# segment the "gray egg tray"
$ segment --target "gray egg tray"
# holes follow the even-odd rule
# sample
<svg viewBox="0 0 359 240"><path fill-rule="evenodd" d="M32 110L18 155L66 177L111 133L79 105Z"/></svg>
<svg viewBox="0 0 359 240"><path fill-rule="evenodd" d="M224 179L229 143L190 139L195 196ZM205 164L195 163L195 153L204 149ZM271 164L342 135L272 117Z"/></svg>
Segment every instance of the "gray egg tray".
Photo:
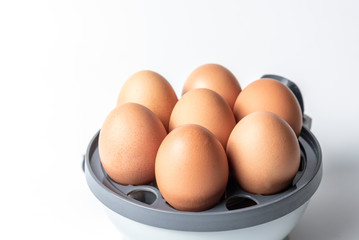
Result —
<svg viewBox="0 0 359 240"><path fill-rule="evenodd" d="M301 162L299 170L290 186L282 192L271 195L264 195L252 194L245 191L230 177L225 193L218 204L212 208L201 212L185 212L176 210L169 205L162 196L155 183L152 185L127 186L116 183L108 176L102 167L98 152L98 141L99 131L93 138L89 144L84 161L84 170L89 187L96 197L106 206L115 212L138 222L154 226L168 229L192 231L219 231L237 229L253 226L270 221L290 213L310 199L320 184L322 172L321 150L319 144L313 134L307 129L303 127L299 140L301 151Z"/></svg>

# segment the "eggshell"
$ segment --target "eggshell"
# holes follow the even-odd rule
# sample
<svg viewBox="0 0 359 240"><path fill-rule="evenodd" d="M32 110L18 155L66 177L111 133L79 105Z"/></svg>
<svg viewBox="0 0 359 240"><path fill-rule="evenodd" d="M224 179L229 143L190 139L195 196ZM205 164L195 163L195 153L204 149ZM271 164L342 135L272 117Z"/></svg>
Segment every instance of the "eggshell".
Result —
<svg viewBox="0 0 359 240"><path fill-rule="evenodd" d="M242 188L247 191L256 194L274 194L286 188L291 182L295 176L298 170L300 162L300 147L296 135L288 123L278 116L270 112L259 111L250 114L245 117L235 126L229 138L226 151L230 166L231 171Z"/></svg>
<svg viewBox="0 0 359 240"><path fill-rule="evenodd" d="M123 85L119 94L117 102L117 105L128 102L132 102L140 104L145 106L158 116L161 121L167 130L169 120L172 110L178 99L172 87L169 83L164 77L157 73L149 70L143 70L145 71L140 71L131 76Z"/></svg>
<svg viewBox="0 0 359 240"><path fill-rule="evenodd" d="M199 67L192 72L187 79L184 85L182 95L189 91L196 88L207 88L212 90L216 92L224 98L232 109L234 105L236 99L241 90L240 85L233 73L223 66L218 64L206 64Z"/></svg>
<svg viewBox="0 0 359 240"><path fill-rule="evenodd" d="M209 89L199 88L197 89L193 89L182 96L176 104L171 114L169 126L169 130L173 130L175 128L184 124L198 124L210 130L218 139L225 148L229 136L236 123L235 118L231 109L225 100L215 92Z"/></svg>
<svg viewBox="0 0 359 240"><path fill-rule="evenodd" d="M278 115L289 123L289 124L295 132L297 137L300 135L302 124L302 113L298 102L295 96L288 87L278 81L271 79L260 79L253 82L243 89L236 100L233 111L237 120L238 121L250 113L257 111L269 111Z"/></svg>
<svg viewBox="0 0 359 240"><path fill-rule="evenodd" d="M98 148L101 162L104 169L111 179L123 185L134 185L147 184L154 180L155 160L157 151L162 141L166 135L166 131L163 125L157 116L144 106L134 103L125 103L115 108L107 117L100 132Z"/></svg>
<svg viewBox="0 0 359 240"><path fill-rule="evenodd" d="M220 143L211 132L201 126L189 124L175 129L169 133L163 141L157 153L155 169L156 181L159 189L163 197L170 205L179 210L188 211L203 211L213 206L219 201L225 190L228 179L228 163L225 151Z"/></svg>

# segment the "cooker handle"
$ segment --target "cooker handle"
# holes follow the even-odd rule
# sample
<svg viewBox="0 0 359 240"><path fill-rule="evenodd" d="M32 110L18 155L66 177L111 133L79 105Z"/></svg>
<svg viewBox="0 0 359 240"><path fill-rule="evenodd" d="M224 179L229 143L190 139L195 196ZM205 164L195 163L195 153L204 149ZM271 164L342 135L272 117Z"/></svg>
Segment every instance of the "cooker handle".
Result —
<svg viewBox="0 0 359 240"><path fill-rule="evenodd" d="M83 155L82 166L82 171L85 172L85 155Z"/></svg>
<svg viewBox="0 0 359 240"><path fill-rule="evenodd" d="M288 87L293 93L297 99L299 103L302 112L303 120L303 126L310 130L312 122L312 120L308 115L304 114L304 104L301 92L297 85L292 81L284 77L278 75L270 74L266 74L261 77L263 78L270 78L279 81Z"/></svg>

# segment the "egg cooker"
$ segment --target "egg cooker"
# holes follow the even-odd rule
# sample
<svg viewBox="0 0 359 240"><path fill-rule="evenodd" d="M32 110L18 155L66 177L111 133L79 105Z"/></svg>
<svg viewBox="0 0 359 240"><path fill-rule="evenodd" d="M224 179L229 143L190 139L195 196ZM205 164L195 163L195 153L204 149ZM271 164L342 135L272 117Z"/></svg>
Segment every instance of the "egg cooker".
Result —
<svg viewBox="0 0 359 240"><path fill-rule="evenodd" d="M268 195L251 194L242 189L230 175L225 193L218 204L210 209L200 212L189 212L179 211L171 207L162 196L155 184L151 185L127 186L119 184L111 180L104 170L101 164L98 151L98 142L99 132L97 132L89 144L83 163L83 169L89 187L95 196L103 203L110 218L115 225L126 238L131 240L149 238L158 240L179 239L207 239L277 239L284 239L294 227L304 212L312 196L319 186L322 176L322 157L320 145L310 130L311 124L311 118L303 114L303 128L298 139L301 151L301 160L300 167L291 185L284 190L276 194ZM297 98L303 113L304 109L302 97L298 88L292 81L277 75L265 75L261 78L270 78L278 80L289 87Z"/></svg>

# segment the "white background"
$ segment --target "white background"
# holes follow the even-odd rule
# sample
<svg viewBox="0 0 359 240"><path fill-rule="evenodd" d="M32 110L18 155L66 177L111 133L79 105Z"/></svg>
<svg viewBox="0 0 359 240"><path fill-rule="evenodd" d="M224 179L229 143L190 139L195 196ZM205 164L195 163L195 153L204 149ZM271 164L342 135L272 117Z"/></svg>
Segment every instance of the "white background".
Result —
<svg viewBox="0 0 359 240"><path fill-rule="evenodd" d="M1 0L0 5L0 142L1 160L0 171L0 239L58 239L77 237L91 239L121 239L121 235L112 225L103 211L101 203L90 192L81 169L82 156L90 139L101 126L106 116L114 106L121 86L130 75L141 69L149 69L157 71L166 77L179 95L185 79L194 68L209 61L219 63L230 69L237 77L243 87L266 73L283 75L297 83L303 94L305 105L305 112L313 118L312 130L321 144L323 152L324 174L322 182L305 214L290 236L290 240L307 239L357 239L359 235L359 125L359 72L359 1L218 1L97 1L93 0L73 1L11 1Z"/></svg>

